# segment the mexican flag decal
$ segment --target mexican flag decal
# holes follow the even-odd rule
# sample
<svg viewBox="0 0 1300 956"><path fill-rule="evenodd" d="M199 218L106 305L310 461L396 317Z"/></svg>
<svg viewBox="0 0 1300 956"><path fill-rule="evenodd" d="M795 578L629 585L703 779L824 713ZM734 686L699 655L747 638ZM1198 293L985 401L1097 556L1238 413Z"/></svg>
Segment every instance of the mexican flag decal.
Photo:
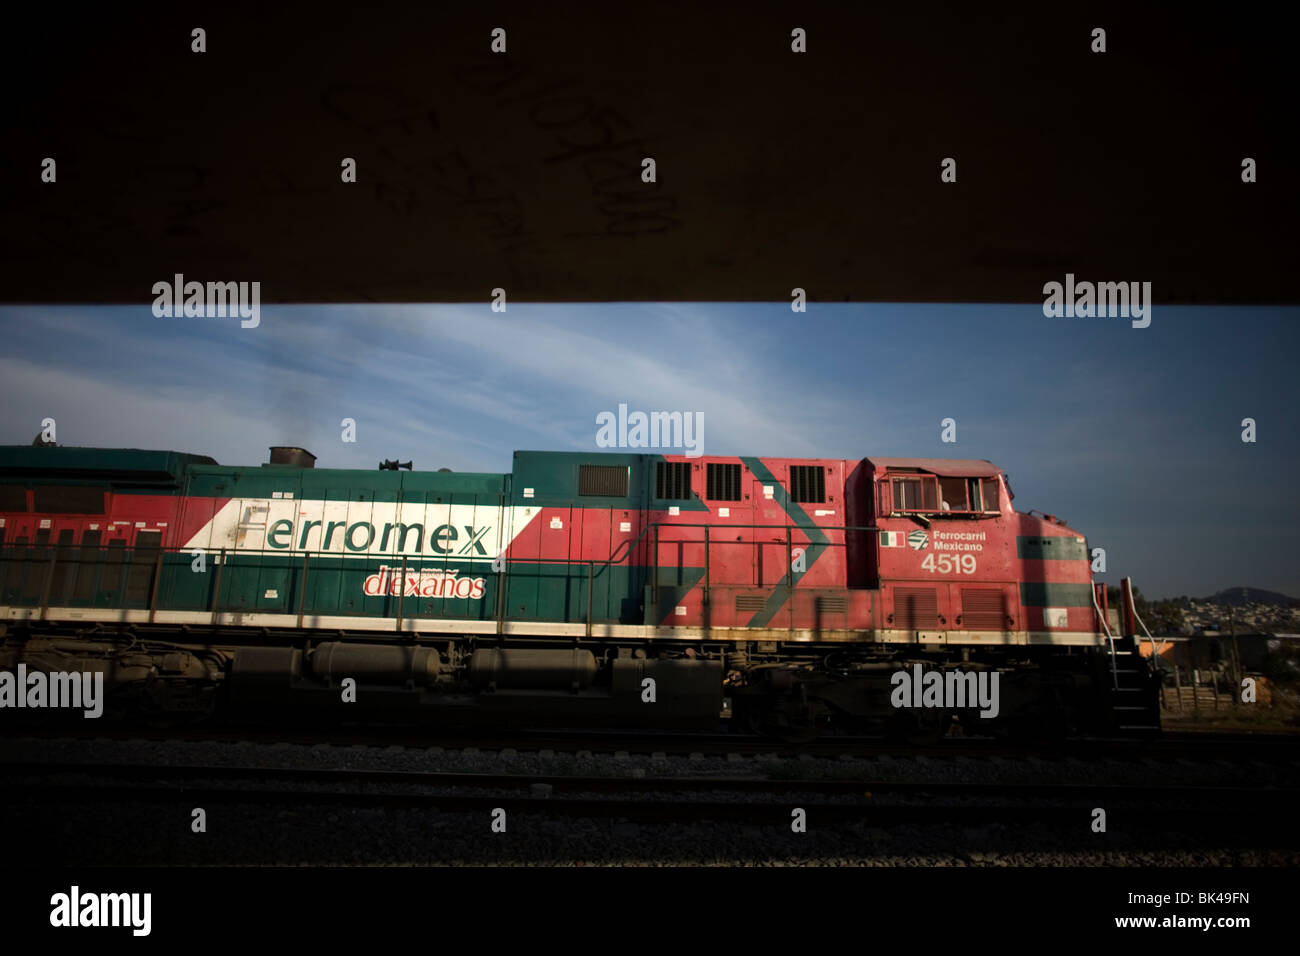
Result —
<svg viewBox="0 0 1300 956"><path fill-rule="evenodd" d="M902 547L904 543L902 532L880 531L880 541L881 547Z"/></svg>

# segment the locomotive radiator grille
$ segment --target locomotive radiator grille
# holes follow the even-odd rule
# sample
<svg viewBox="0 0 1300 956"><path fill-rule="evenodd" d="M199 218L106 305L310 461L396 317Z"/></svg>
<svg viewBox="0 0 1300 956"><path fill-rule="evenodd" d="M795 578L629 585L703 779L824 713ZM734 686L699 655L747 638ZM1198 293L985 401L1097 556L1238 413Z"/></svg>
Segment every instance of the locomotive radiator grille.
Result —
<svg viewBox="0 0 1300 956"><path fill-rule="evenodd" d="M894 626L906 630L919 630L936 629L938 625L937 596L935 588L895 588L894 593Z"/></svg>
<svg viewBox="0 0 1300 956"><path fill-rule="evenodd" d="M1001 588L962 588L962 626L967 629L988 629L1001 630L1004 626L1007 615L1005 596Z"/></svg>

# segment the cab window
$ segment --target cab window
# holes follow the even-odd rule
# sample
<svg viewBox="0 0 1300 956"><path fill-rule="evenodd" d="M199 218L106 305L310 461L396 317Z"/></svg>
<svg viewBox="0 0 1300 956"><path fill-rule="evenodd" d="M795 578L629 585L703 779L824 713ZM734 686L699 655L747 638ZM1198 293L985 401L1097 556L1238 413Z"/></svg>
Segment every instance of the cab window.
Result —
<svg viewBox="0 0 1300 956"><path fill-rule="evenodd" d="M907 477L893 476L891 480L892 502L892 511L933 512L937 510L938 493L936 479L932 476L911 476Z"/></svg>
<svg viewBox="0 0 1300 956"><path fill-rule="evenodd" d="M967 481L961 478L939 478L940 498L940 507L942 511L963 512L971 510L968 506Z"/></svg>

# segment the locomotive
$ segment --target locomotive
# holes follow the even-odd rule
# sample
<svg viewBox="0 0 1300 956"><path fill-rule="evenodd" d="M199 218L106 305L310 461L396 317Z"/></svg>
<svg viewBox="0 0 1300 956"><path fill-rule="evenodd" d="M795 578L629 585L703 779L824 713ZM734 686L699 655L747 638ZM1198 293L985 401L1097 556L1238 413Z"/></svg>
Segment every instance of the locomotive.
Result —
<svg viewBox="0 0 1300 956"><path fill-rule="evenodd" d="M315 457L301 448L275 447L264 465L226 466L204 456L152 450L14 446L0 449L0 668L103 673L111 708L178 716L290 717L475 723L483 719L568 726L735 728L799 738L829 731L1063 733L1159 725L1153 682L1129 635L1113 633L1084 536L1055 516L1017 512L1005 473L985 460L873 457L853 460L518 451L508 474L399 470L392 461L373 471L315 468ZM995 715L972 704L901 708L893 691L898 673L991 676L1001 693Z"/></svg>

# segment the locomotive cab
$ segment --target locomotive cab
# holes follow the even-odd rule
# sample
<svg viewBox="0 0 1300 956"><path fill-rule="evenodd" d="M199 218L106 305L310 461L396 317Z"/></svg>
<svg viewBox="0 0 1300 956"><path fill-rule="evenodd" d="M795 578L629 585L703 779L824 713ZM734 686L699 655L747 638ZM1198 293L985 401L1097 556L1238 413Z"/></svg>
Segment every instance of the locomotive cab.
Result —
<svg viewBox="0 0 1300 956"><path fill-rule="evenodd" d="M891 548L906 547L913 551L976 551L974 545L987 542L987 532L982 539L969 529L1002 517L1011 496L999 468L984 460L879 458L863 460L850 477L852 523L859 528L849 554L849 587L880 588L883 578L894 577L896 562L889 560Z"/></svg>

